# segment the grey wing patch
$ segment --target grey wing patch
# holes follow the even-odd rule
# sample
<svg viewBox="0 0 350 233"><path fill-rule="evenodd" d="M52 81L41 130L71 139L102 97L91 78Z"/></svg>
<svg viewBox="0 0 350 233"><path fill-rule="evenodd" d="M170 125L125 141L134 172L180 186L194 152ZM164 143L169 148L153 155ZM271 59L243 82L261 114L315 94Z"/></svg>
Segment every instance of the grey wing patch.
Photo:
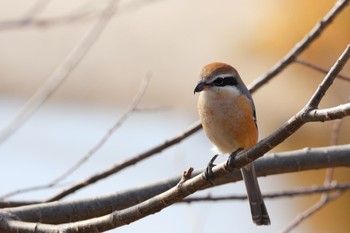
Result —
<svg viewBox="0 0 350 233"><path fill-rule="evenodd" d="M258 128L256 116L256 112L254 107L253 112L253 119L256 126L256 128Z"/></svg>

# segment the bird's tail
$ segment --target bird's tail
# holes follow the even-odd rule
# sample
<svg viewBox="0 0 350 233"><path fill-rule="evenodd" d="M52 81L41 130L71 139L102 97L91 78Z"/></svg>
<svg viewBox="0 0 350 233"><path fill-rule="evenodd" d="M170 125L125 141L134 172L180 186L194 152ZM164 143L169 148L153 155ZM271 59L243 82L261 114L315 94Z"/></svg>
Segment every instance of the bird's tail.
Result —
<svg viewBox="0 0 350 233"><path fill-rule="evenodd" d="M241 171L245 184L249 201L252 216L253 222L257 225L270 225L270 219L265 205L262 196L257 179L254 166L253 163L251 163L241 169Z"/></svg>

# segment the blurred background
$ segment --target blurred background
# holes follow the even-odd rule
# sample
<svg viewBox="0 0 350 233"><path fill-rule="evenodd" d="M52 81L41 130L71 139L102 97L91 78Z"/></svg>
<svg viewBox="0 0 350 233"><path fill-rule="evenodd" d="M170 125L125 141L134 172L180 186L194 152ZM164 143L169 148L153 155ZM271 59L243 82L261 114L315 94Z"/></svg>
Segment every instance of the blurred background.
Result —
<svg viewBox="0 0 350 233"><path fill-rule="evenodd" d="M115 14L101 35L80 63L59 88L29 119L26 123L0 146L0 178L1 195L16 189L49 183L69 168L92 148L128 107L147 73L151 76L146 92L139 106L139 111L134 112L93 157L64 182L68 183L80 180L155 146L180 133L198 119L196 106L197 96L193 95L199 72L205 64L215 61L226 62L236 67L247 85L266 72L300 40L331 8L335 2L330 0L292 1L195 0L189 1L160 0L156 1L119 1ZM2 0L0 10L0 131L9 125L21 108L64 60L96 21L96 14L104 8L108 1L95 0L57 1ZM319 200L318 194L312 196L266 200L272 223L270 227L257 227L251 222L248 203L240 201L193 204L178 204L130 225L120 228L117 232L159 231L174 232L277 232L303 211ZM211 157L210 144L201 130L183 142L117 174L70 196L66 200L102 195L157 181L178 175L191 166L198 170L204 168ZM293 64L253 95L255 102L261 139L268 135L303 107L325 75L297 64ZM300 56L304 59L328 70L350 41L350 10L348 6L317 41ZM350 195L349 191L296 228L293 232L347 232L350 227L349 217ZM329 145L333 122L308 124L273 151L280 151ZM263 192L270 192L323 183L325 170L260 178L260 185ZM349 97L350 83L337 79L322 102L321 107L330 107L346 102ZM56 193L60 188L14 195L10 200L41 200ZM245 190L242 181L198 194L244 194ZM340 133L340 144L349 143L350 122L347 118L343 123ZM340 181L350 180L349 169L342 168L335 171L335 178ZM27 23L23 20L32 15L36 5L35 18L47 22L39 25ZM86 12L88 16L66 21L56 19L63 19ZM349 64L342 73L350 76ZM11 26L7 22L18 22Z"/></svg>

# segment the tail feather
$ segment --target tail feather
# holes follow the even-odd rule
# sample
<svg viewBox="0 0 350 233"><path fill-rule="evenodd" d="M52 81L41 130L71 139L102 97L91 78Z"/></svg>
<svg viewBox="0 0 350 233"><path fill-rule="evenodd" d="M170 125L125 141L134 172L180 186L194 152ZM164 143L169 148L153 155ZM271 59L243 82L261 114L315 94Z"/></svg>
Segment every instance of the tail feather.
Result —
<svg viewBox="0 0 350 233"><path fill-rule="evenodd" d="M242 168L241 171L245 184L248 196L253 222L257 225L269 225L271 224L269 216L263 199L261 193L257 179L254 166L253 163L250 164Z"/></svg>

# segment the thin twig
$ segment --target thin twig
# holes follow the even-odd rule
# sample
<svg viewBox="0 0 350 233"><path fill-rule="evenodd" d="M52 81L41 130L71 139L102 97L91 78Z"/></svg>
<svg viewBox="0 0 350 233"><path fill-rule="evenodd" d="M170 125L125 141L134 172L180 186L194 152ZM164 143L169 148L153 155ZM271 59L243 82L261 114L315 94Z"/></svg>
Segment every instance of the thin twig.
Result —
<svg viewBox="0 0 350 233"><path fill-rule="evenodd" d="M298 58L294 60L296 61L295 62L299 64L301 64L307 67L311 68L324 74L327 74L328 72L328 70L318 66L310 63L306 61L299 58ZM350 77L345 76L341 74L338 74L337 77L338 78L342 80L350 82Z"/></svg>
<svg viewBox="0 0 350 233"><path fill-rule="evenodd" d="M20 21L21 21L26 24L33 20L35 17L36 16L42 11L50 4L51 0L38 0L24 15Z"/></svg>
<svg viewBox="0 0 350 233"><path fill-rule="evenodd" d="M44 189L51 188L55 186L70 175L91 158L107 141L111 136L121 125L136 109L144 94L148 84L150 78L148 74L144 79L136 95L127 109L113 125L105 134L96 145L91 148L85 155L70 168L65 172L61 175L52 181L47 184L21 189L16 190L8 193L0 197L0 200L8 198L8 197L32 191L36 191Z"/></svg>
<svg viewBox="0 0 350 233"><path fill-rule="evenodd" d="M346 48L336 62L331 68L324 79L321 83L318 88L305 107L307 109L314 109L318 108L318 105L330 86L331 86L334 80L343 68L347 62L350 56L350 44L348 44Z"/></svg>
<svg viewBox="0 0 350 233"><path fill-rule="evenodd" d="M20 19L8 19L0 21L0 31L11 30L29 27L38 27L36 28L45 27L52 27L62 25L70 25L74 23L83 23L89 21L94 20L99 17L100 9L84 9L84 7L80 7L80 9L75 10L69 13L63 15L50 17L45 17L35 18L32 13L36 13L44 7L40 6L40 9L35 9L39 7L33 7L34 10L28 11L28 15L26 15ZM141 0L139 1L131 1L118 8L118 16L125 13L129 13L138 9L146 5L151 2L153 3L160 0ZM38 0L46 3L47 4L50 0Z"/></svg>
<svg viewBox="0 0 350 233"><path fill-rule="evenodd" d="M303 126L306 122L336 119L340 119L346 116L350 113L350 103L331 108L329 109L336 110L328 112L324 109L318 110L318 105L324 96L325 93L331 85L336 76L342 69L350 58L350 45L348 45L328 73L306 105L296 114L277 130L269 136L262 140L252 148L236 156L234 166L225 168L233 169L242 167L264 155L267 152L285 140Z"/></svg>
<svg viewBox="0 0 350 233"><path fill-rule="evenodd" d="M302 213L297 216L292 222L288 224L286 228L281 231L285 233L289 232L295 228L323 207L329 202L339 197L345 189L339 189L336 193L330 194L329 192L323 191L319 201L316 203L311 207ZM335 146L338 145L339 134L341 125L343 119L338 119L340 120L336 120L333 126L331 134L331 146ZM334 171L334 168L327 168L325 173L324 186L332 186L332 183L335 184L337 183L333 180Z"/></svg>
<svg viewBox="0 0 350 233"><path fill-rule="evenodd" d="M19 189L6 193L1 196L0 197L0 201L2 201L2 203L6 203L8 202L4 200L12 196L24 193L35 191L52 188L54 187L58 188L62 187L63 188L70 184L68 183L53 184L49 183L50 184L38 185ZM21 201L20 203L24 203L24 200L23 202ZM33 201L28 202L31 203L35 201ZM35 202L38 203L38 201ZM13 203L15 203L14 201ZM1 207L1 203L0 205Z"/></svg>
<svg viewBox="0 0 350 233"><path fill-rule="evenodd" d="M155 154L159 153L165 149L170 147L180 142L184 139L191 135L199 129L200 125L196 122L194 125L189 127L189 129L177 136L169 140L167 140L163 143L153 148L124 161L119 163L104 171L81 181L73 185L58 193L52 197L47 200L47 202L56 201L82 188L87 186L100 180L116 173L125 168L135 164Z"/></svg>
<svg viewBox="0 0 350 233"><path fill-rule="evenodd" d="M21 108L10 124L6 127L0 133L0 144L7 140L10 136L23 125L35 111L50 97L77 66L80 62L85 56L89 50L99 37L115 12L115 5L118 0L110 0L105 9L101 13L97 21L90 29L82 38L75 47L66 58L61 65L60 64L53 73L46 81L29 99Z"/></svg>
<svg viewBox="0 0 350 233"><path fill-rule="evenodd" d="M112 135L122 124L134 111L142 99L146 90L149 81L150 75L149 73L144 79L136 95L132 101L130 106L128 108L121 116L106 133L95 146L92 147L84 157L83 157L74 165L63 174L57 178L52 181L51 183L58 183L60 182L75 171L77 169L89 159L105 144Z"/></svg>
<svg viewBox="0 0 350 233"><path fill-rule="evenodd" d="M334 193L331 195L327 196L327 198L321 198L320 201L315 204L307 210L301 214L297 216L295 220L290 223L286 228L282 229L279 233L287 233L294 229L297 226L303 221L311 216L318 211L327 204L332 201L335 200L340 197L343 192L337 191L339 192Z"/></svg>
<svg viewBox="0 0 350 233"><path fill-rule="evenodd" d="M345 191L350 189L350 182L339 184L331 184L327 185L313 186L288 190L266 193L263 194L264 199L273 199L287 197L295 197L309 195L317 194L326 192L328 193L332 191ZM217 196L212 196L209 194L204 197L192 197L186 198L179 202L180 203L206 202L219 201L245 200L247 199L247 195L239 195Z"/></svg>
<svg viewBox="0 0 350 233"><path fill-rule="evenodd" d="M333 7L316 25L304 38L300 41L279 61L273 66L271 70L264 75L255 80L249 87L249 88L252 93L256 91L259 87L265 84L283 70L291 63L307 48L318 38L325 29L325 28L329 26L334 19L348 4L350 0L338 0Z"/></svg>

